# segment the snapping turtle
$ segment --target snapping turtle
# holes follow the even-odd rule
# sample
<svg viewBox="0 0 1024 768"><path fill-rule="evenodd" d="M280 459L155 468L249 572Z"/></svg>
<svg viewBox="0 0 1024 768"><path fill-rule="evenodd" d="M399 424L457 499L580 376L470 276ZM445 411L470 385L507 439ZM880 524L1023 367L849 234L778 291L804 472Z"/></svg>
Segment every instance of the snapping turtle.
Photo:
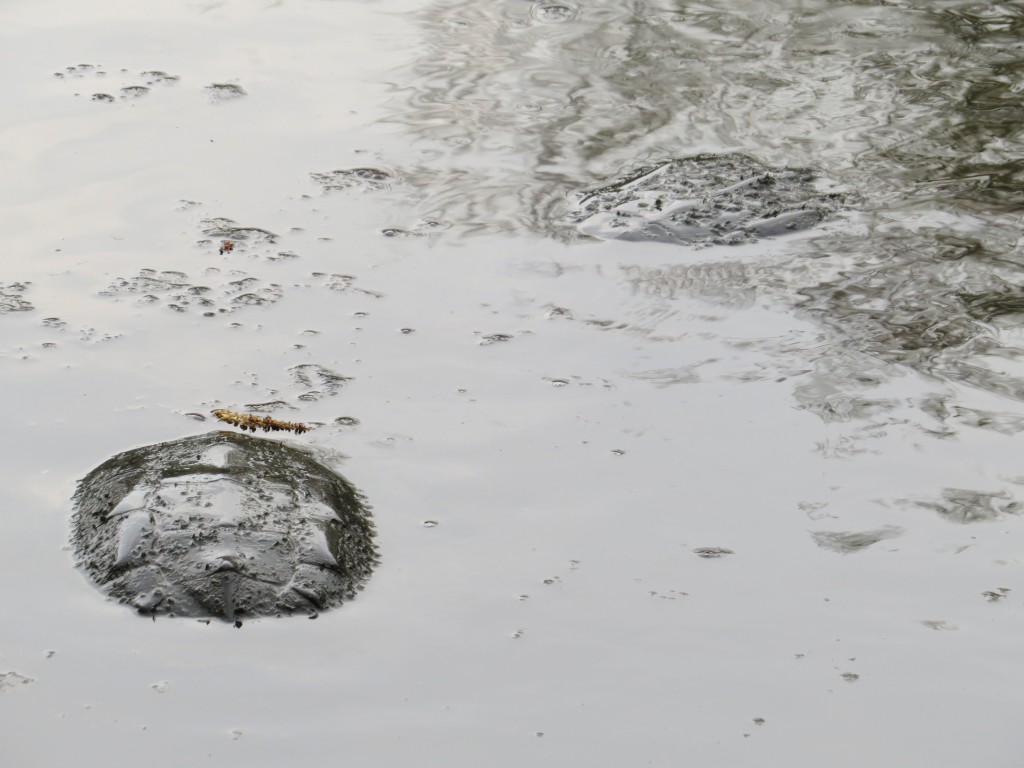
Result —
<svg viewBox="0 0 1024 768"><path fill-rule="evenodd" d="M241 618L298 613L313 615L353 597L377 564L372 517L359 492L347 481L315 460L308 452L274 441L221 431L133 449L110 458L81 480L75 493L71 540L78 563L101 589L144 613L222 619L238 623Z"/></svg>
<svg viewBox="0 0 1024 768"><path fill-rule="evenodd" d="M843 204L843 195L821 191L810 170L770 168L743 154L701 154L637 168L600 187L581 194L570 220L582 234L606 240L649 241L679 244L739 244L807 229L833 215Z"/></svg>

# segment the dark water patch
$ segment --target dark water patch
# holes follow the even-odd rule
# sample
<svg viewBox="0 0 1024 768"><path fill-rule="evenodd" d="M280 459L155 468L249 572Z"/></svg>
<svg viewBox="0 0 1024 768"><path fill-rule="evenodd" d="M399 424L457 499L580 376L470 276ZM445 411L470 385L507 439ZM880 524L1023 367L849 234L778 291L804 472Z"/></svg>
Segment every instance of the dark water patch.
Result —
<svg viewBox="0 0 1024 768"><path fill-rule="evenodd" d="M775 237L810 228L833 215L842 207L844 199L841 194L821 192L810 169L770 168L745 155L735 154L720 155L705 154L643 166L630 171L594 189L580 193L576 209L569 218L583 234L597 238L693 245L702 244L737 245L768 237Z"/></svg>
<svg viewBox="0 0 1024 768"><path fill-rule="evenodd" d="M948 521L960 524L995 521L1008 516L1018 516L1024 513L1024 506L1007 492L984 492L951 488L947 488L942 491L940 499L926 499L908 500L915 506L933 511Z"/></svg>
<svg viewBox="0 0 1024 768"><path fill-rule="evenodd" d="M75 494L71 541L78 564L101 591L147 615L168 615L239 622L243 618L297 614L312 615L352 599L378 563L371 514L361 494L346 480L320 463L312 454L278 442L222 431L129 450L106 461L81 480Z"/></svg>
<svg viewBox="0 0 1024 768"><path fill-rule="evenodd" d="M1014 435L1024 430L1024 416L1010 412L999 412L967 407L955 403L951 397L935 396L921 401L918 406L944 424L961 425L988 430L1005 435Z"/></svg>
<svg viewBox="0 0 1024 768"><path fill-rule="evenodd" d="M829 531L811 532L811 536L816 544L821 548L841 554L849 554L861 551L879 542L900 536L904 532L902 528L894 526L886 526L880 529L858 532L833 532Z"/></svg>

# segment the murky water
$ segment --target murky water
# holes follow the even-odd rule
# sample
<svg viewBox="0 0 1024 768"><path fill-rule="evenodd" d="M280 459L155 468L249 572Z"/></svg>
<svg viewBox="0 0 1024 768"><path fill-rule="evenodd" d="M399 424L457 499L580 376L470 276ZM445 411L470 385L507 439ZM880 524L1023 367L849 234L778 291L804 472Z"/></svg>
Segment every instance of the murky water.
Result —
<svg viewBox="0 0 1024 768"><path fill-rule="evenodd" d="M90 754L94 764L175 766L208 759L255 766L340 758L362 764L562 764L1015 765L1021 746L1014 721L1021 685L1021 472L1015 450L1024 426L1021 242L1024 13L1017 4L785 1L766 3L314 1L79 5L11 2L0 13L3 268L0 272L0 374L4 383L5 534L0 541L0 703L5 765L50 766ZM297 617L224 624L146 617L103 596L73 564L68 534L75 483L106 459L131 449L210 432L217 407L266 414L316 427L292 438L363 491L373 508L381 561L358 598L311 621ZM814 217L750 236L750 204L775 222L812 200ZM674 232L691 213L701 236L600 240L614 230ZM798 168L800 197L760 195ZM726 157L743 179L701 159Z"/></svg>

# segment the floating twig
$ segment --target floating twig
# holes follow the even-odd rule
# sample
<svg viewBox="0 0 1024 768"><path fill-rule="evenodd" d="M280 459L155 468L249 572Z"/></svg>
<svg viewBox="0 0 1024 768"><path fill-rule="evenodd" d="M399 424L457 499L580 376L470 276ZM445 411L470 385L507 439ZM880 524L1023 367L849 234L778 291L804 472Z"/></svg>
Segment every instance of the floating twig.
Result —
<svg viewBox="0 0 1024 768"><path fill-rule="evenodd" d="M258 428L266 432L275 431L288 431L301 434L312 429L305 424L285 421L268 416L235 412L228 409L215 409L212 414L219 420L251 432L256 432Z"/></svg>

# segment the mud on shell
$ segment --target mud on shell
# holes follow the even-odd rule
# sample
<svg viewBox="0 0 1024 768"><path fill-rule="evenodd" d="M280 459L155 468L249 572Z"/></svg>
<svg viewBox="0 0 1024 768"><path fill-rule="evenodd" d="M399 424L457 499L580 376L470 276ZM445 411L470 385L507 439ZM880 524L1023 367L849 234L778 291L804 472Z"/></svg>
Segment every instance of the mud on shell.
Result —
<svg viewBox="0 0 1024 768"><path fill-rule="evenodd" d="M279 442L240 434L219 431L139 448L116 455L89 473L80 483L75 493L71 540L78 564L101 590L144 613L228 620L292 614L313 615L354 597L378 562L371 514L360 493L350 483L315 460L311 454Z"/></svg>

